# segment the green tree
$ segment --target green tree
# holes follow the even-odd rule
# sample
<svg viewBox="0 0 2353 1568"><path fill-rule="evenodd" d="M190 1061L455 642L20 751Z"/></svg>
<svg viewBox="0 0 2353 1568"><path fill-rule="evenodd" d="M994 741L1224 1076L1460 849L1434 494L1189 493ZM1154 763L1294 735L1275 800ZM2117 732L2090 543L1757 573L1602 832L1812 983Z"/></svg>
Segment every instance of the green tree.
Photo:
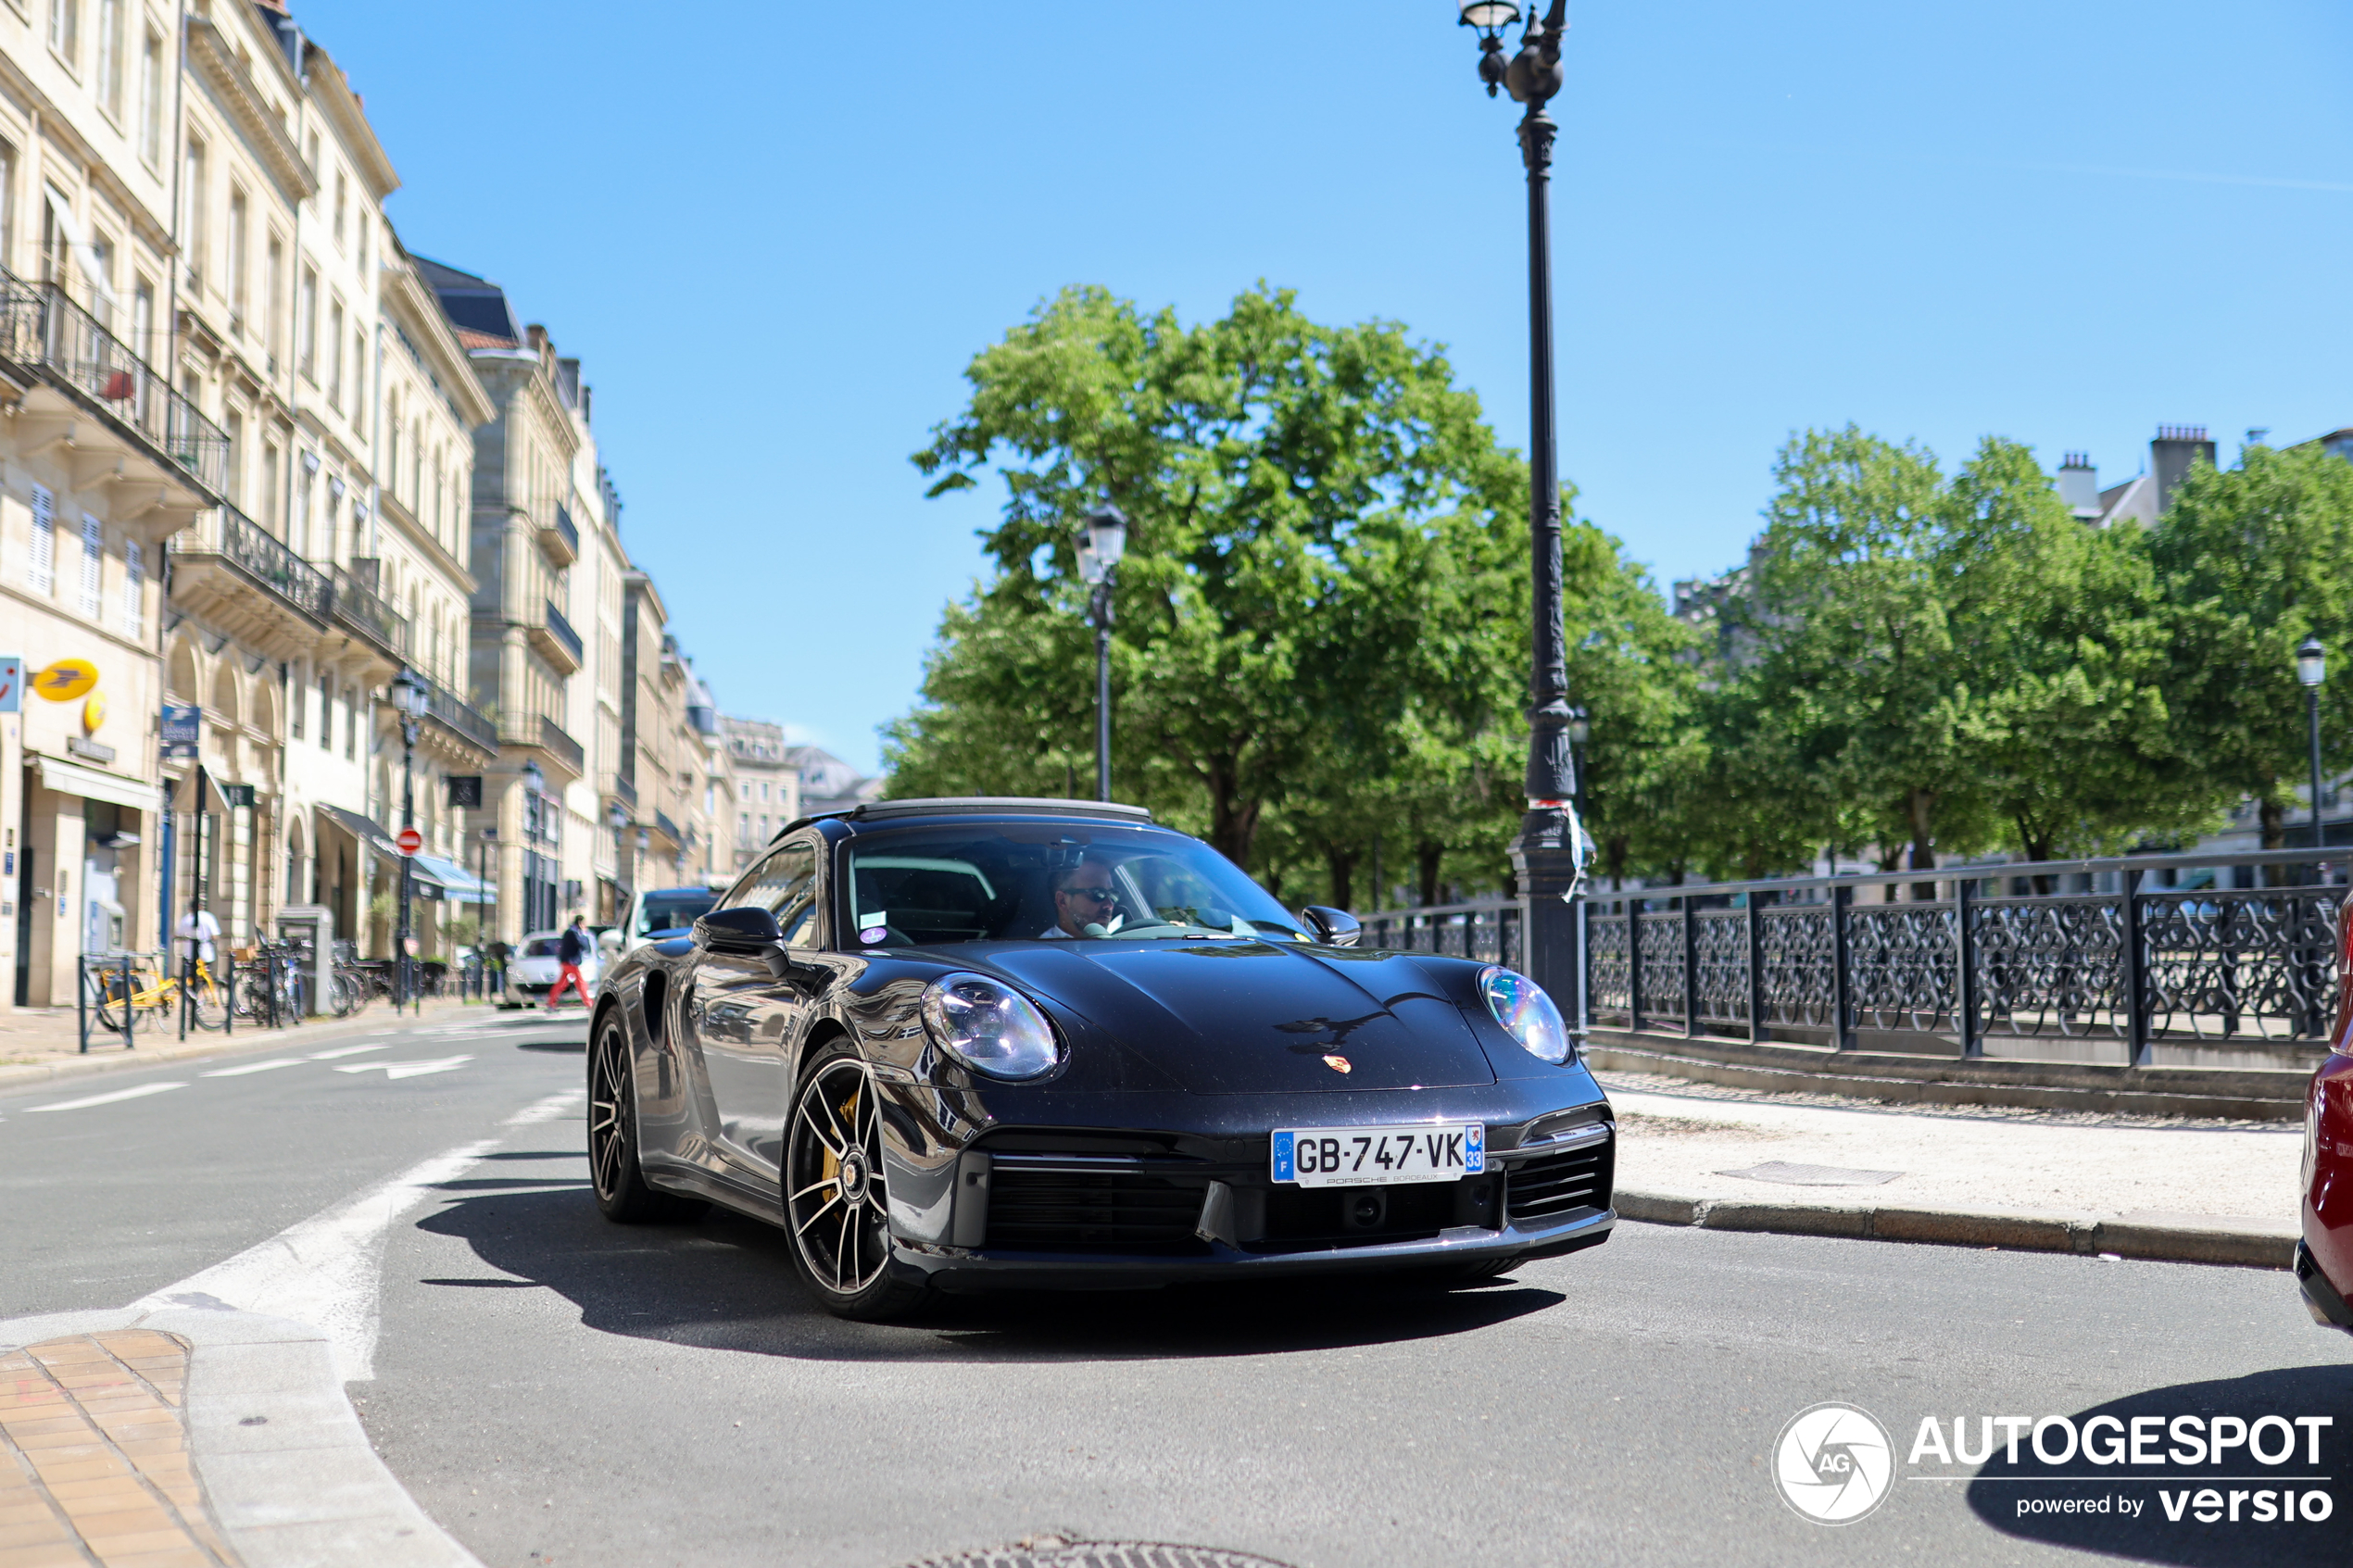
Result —
<svg viewBox="0 0 2353 1568"><path fill-rule="evenodd" d="M2181 746L2215 803L2246 796L2258 803L2265 847L2285 844L2287 811L2307 771L2307 720L2303 694L2293 673L2294 651L2307 634L2318 635L2339 660L2353 648L2353 465L2315 446L2281 451L2256 445L2232 470L2195 465L2149 539L2168 630L2170 710ZM2326 765L2343 767L2353 734L2344 703L2322 702Z"/></svg>

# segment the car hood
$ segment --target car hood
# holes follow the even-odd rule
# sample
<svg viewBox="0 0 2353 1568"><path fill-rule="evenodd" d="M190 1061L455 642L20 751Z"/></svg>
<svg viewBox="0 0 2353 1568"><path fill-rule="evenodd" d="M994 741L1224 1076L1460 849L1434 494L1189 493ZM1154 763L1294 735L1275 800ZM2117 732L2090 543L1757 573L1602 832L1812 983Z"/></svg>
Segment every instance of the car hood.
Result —
<svg viewBox="0 0 2353 1568"><path fill-rule="evenodd" d="M1051 1007L1074 1014L1189 1091L1204 1093L1334 1092L1486 1085L1496 1081L1489 1060L1458 1009L1411 958L1265 942L1074 942L999 947L979 966L998 971Z"/></svg>

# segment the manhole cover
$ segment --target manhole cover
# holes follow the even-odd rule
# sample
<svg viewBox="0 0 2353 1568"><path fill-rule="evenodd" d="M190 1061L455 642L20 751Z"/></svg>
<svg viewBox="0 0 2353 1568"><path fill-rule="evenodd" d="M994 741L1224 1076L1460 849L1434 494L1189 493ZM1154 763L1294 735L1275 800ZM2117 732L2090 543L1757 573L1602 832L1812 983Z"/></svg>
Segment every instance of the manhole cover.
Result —
<svg viewBox="0 0 2353 1568"><path fill-rule="evenodd" d="M1221 1549L1164 1543L1097 1541L1068 1542L1050 1537L921 1561L907 1568L1286 1568L1272 1559Z"/></svg>
<svg viewBox="0 0 2353 1568"><path fill-rule="evenodd" d="M1863 1186L1885 1184L1902 1175L1903 1172L1848 1169L1770 1160L1742 1170L1720 1171L1715 1173L1759 1182L1805 1186Z"/></svg>

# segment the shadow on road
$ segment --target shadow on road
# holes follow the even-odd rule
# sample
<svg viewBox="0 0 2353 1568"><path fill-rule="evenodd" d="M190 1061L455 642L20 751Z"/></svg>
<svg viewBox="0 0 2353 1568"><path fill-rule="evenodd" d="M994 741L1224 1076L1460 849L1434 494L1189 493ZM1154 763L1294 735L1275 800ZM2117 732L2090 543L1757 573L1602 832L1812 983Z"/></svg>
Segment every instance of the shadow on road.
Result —
<svg viewBox="0 0 2353 1568"><path fill-rule="evenodd" d="M717 1210L692 1225L621 1227L602 1220L585 1190L470 1193L420 1223L421 1229L465 1240L489 1268L555 1291L573 1302L591 1329L697 1347L814 1360L1051 1361L1207 1357L1310 1351L1470 1333L1543 1310L1565 1299L1558 1292L1490 1279L1473 1287L1378 1278L1176 1287L1155 1291L950 1297L918 1324L845 1323L816 1307L797 1277L782 1231ZM421 1283L446 1287L489 1286L493 1282L439 1278Z"/></svg>
<svg viewBox="0 0 2353 1568"><path fill-rule="evenodd" d="M2266 1371L2240 1378L2171 1386L2087 1409L2070 1417L2079 1432L2095 1417L2112 1416L2128 1435L2134 1417L2158 1417L2163 1424L2147 1431L2159 1453L2176 1448L2171 1425L2176 1416L2201 1417L2196 1434L2219 1416L2234 1417L2251 1426L2267 1414L2284 1418L2296 1438L2292 1459L2275 1465L2259 1462L2241 1445L2220 1465L2092 1463L2080 1452L2064 1463L2042 1464L2023 1442L2015 1464L2000 1448L1968 1486L1969 1505L1986 1523L2011 1537L2121 1558L2198 1568L2260 1562L2270 1568L2348 1562L2347 1533L2353 1518L2353 1365ZM2277 1494L2291 1488L2300 1500L2312 1491L2328 1494L2327 1518L2284 1520ZM2297 1416L2334 1418L2320 1433L2320 1463L2309 1463L2309 1431L2292 1428ZM2070 1499L2108 1507L2105 1512L2053 1512ZM2274 1425L2259 1441L2276 1457L2283 1436ZM2064 1452L2064 1435L2053 1427L2045 1446ZM2208 1499L2219 1517L2204 1523L2196 1516ZM2106 1452L2111 1429L2103 1424L2098 1440ZM1970 1418L1970 1442L1979 1438L1977 1418Z"/></svg>

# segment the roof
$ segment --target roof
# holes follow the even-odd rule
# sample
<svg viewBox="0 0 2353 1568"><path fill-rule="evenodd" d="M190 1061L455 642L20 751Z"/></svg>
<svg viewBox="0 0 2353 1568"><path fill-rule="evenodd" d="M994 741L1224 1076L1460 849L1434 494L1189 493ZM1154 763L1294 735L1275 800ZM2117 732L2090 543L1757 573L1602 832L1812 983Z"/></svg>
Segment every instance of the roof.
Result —
<svg viewBox="0 0 2353 1568"><path fill-rule="evenodd" d="M952 815L999 815L1100 816L1135 822L1151 822L1151 813L1146 808L1120 803L1041 797L937 797L864 802L847 810L821 815L862 822L916 817ZM817 818L812 816L787 825L786 833Z"/></svg>
<svg viewBox="0 0 2353 1568"><path fill-rule="evenodd" d="M411 258L421 278L438 298L463 348L514 348L521 345L522 333L502 288L492 281L410 252Z"/></svg>

